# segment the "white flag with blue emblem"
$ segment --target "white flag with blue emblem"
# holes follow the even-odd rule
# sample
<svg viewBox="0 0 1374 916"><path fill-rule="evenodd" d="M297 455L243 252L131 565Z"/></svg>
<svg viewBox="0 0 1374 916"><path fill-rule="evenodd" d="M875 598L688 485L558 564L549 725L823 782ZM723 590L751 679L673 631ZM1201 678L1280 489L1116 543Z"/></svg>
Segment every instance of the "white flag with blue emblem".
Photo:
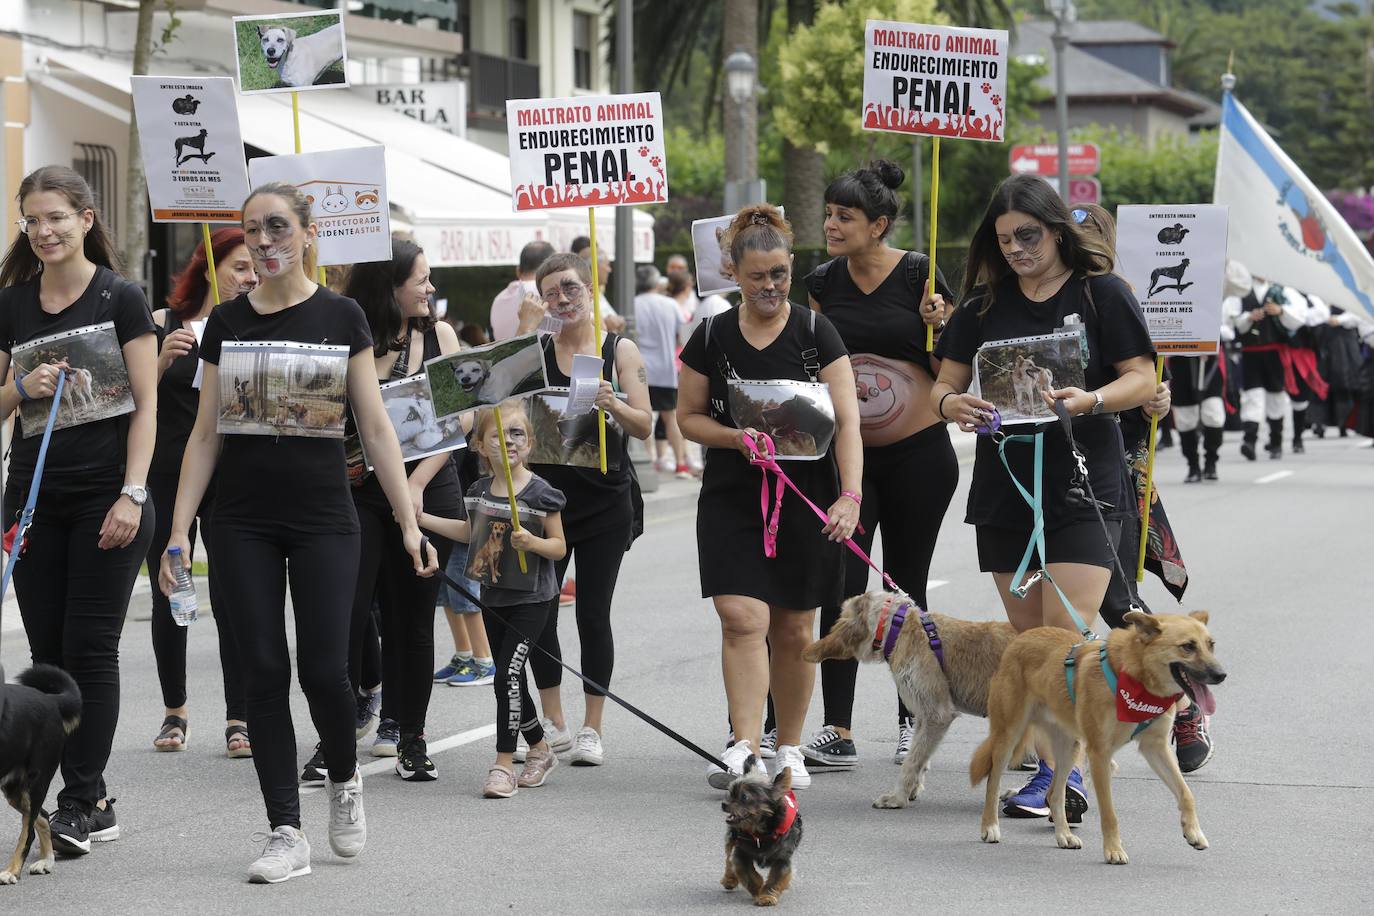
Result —
<svg viewBox="0 0 1374 916"><path fill-rule="evenodd" d="M1353 230L1324 195L1270 137L1247 110L1228 91L1223 98L1223 112L1213 202L1229 206L1229 257L1247 266L1254 275L1316 295L1330 303L1374 321L1374 260Z"/></svg>

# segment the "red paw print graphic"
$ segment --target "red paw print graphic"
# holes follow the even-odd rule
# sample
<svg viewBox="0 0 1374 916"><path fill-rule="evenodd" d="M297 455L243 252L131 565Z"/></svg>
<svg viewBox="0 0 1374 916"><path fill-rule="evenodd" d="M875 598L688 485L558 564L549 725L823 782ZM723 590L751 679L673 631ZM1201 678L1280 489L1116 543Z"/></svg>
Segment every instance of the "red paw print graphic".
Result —
<svg viewBox="0 0 1374 916"><path fill-rule="evenodd" d="M990 100L994 106L1000 107L1002 100L1000 96L996 94L992 95Z"/></svg>
<svg viewBox="0 0 1374 916"><path fill-rule="evenodd" d="M981 91L985 94L989 94L992 89L991 84L985 81L981 86Z"/></svg>
<svg viewBox="0 0 1374 916"><path fill-rule="evenodd" d="M639 155L642 157L647 157L650 151L647 146L641 146L638 151Z"/></svg>
<svg viewBox="0 0 1374 916"><path fill-rule="evenodd" d="M655 156L650 159L650 163L654 168L658 168L661 164L662 161L660 157Z"/></svg>

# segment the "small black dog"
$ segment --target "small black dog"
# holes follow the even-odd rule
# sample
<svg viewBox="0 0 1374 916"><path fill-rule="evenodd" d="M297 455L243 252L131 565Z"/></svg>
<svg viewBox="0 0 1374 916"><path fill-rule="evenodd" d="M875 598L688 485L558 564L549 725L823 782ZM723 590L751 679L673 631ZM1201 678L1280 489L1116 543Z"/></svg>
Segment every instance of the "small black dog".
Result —
<svg viewBox="0 0 1374 916"><path fill-rule="evenodd" d="M5 684L0 677L0 789L9 803L21 814L22 828L14 853L0 875L0 885L17 884L36 831L40 846L39 857L29 868L30 874L50 874L53 868L54 856L48 819L42 807L61 759L66 738L78 725L82 702L78 686L66 671L47 665L36 665L19 675L18 684Z"/></svg>
<svg viewBox="0 0 1374 916"><path fill-rule="evenodd" d="M201 102L188 93L186 96L172 100L172 108L175 113L181 115L195 115L198 108Z"/></svg>
<svg viewBox="0 0 1374 916"><path fill-rule="evenodd" d="M732 890L743 882L757 906L773 906L790 883L792 876L792 858L802 838L803 826L791 786L791 767L784 768L770 784L762 767L752 755L744 766L745 776L735 779L729 788L729 798L722 804L727 826L725 871L720 883L727 890ZM760 872L764 868L768 871L766 880Z"/></svg>

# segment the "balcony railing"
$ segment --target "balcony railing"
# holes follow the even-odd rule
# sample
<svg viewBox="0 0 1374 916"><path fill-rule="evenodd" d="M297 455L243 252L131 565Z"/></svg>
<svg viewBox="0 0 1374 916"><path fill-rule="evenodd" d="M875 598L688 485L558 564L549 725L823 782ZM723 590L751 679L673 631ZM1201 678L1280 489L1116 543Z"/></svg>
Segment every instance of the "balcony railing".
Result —
<svg viewBox="0 0 1374 916"><path fill-rule="evenodd" d="M471 111L477 115L504 117L507 99L538 97L540 93L539 76L539 66L523 61L491 55L469 50L466 55L469 72L470 90L469 95Z"/></svg>

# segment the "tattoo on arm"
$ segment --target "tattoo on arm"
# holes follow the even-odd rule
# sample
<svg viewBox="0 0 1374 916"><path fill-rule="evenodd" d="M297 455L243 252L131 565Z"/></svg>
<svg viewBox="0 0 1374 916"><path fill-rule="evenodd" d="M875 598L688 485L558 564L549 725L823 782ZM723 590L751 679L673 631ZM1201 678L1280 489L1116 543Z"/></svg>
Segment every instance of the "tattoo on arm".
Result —
<svg viewBox="0 0 1374 916"><path fill-rule="evenodd" d="M638 375L639 381L643 384L647 385L647 372L645 368L641 365L638 370Z"/></svg>

